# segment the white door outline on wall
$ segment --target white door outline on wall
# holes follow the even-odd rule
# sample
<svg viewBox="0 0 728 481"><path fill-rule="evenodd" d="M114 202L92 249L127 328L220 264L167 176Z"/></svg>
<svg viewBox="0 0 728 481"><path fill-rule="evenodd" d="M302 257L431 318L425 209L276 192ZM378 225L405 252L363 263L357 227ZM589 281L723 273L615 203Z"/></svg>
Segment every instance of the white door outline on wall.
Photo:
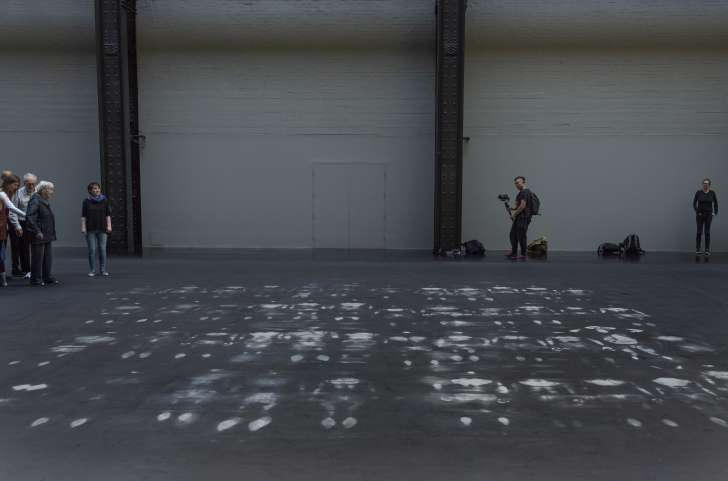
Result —
<svg viewBox="0 0 728 481"><path fill-rule="evenodd" d="M317 162L312 164L312 244L314 248L379 249L386 249L386 188L387 178L386 163L364 162L346 163L338 162Z"/></svg>

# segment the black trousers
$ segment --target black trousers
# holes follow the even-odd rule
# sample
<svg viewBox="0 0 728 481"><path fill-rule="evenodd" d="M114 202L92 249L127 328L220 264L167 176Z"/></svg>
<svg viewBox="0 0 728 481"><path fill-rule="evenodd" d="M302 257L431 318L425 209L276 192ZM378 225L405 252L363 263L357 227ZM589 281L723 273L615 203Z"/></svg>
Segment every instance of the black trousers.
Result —
<svg viewBox="0 0 728 481"><path fill-rule="evenodd" d="M521 250L521 255L525 256L527 252L527 232L530 222L530 218L524 215L519 215L513 222L510 234L510 240L512 249L511 254L518 254L518 247L520 244Z"/></svg>
<svg viewBox="0 0 728 481"><path fill-rule="evenodd" d="M30 272L31 268L30 261L30 255L31 247L30 234L25 231L26 227L25 222L21 222L21 227L23 230L23 236L18 236L13 225L9 226L11 243L12 257L11 263L13 276L14 275Z"/></svg>
<svg viewBox="0 0 728 481"><path fill-rule="evenodd" d="M31 265L31 282L51 281L53 278L51 274L52 266L52 242L47 242L45 243L37 243L32 245L32 252L31 256L32 260Z"/></svg>
<svg viewBox="0 0 728 481"><path fill-rule="evenodd" d="M701 239L704 231L705 237L705 247L706 251L710 251L710 233L713 216L712 213L704 213L698 212L696 216L697 229L696 242L696 250L700 250L701 244Z"/></svg>

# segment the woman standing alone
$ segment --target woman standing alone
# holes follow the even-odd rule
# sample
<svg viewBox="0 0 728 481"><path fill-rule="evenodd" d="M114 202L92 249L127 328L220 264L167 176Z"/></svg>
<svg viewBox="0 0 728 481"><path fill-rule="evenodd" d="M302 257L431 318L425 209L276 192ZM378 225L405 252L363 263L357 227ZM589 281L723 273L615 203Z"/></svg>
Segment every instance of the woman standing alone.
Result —
<svg viewBox="0 0 728 481"><path fill-rule="evenodd" d="M89 272L88 276L92 277L96 276L96 258L98 253L100 268L99 273L104 276L108 276L107 265L107 243L108 235L112 232L111 217L109 202L106 196L102 194L100 184L96 182L91 182L87 188L89 196L83 201L82 208L81 231L85 235L88 248Z"/></svg>
<svg viewBox="0 0 728 481"><path fill-rule="evenodd" d="M713 216L718 214L718 205L716 193L711 189L711 180L707 178L703 180L702 189L697 191L694 197L693 203L693 207L696 213L697 232L696 241L696 255L704 254L710 256L710 246L711 240L710 233ZM704 231L705 237L705 252L701 251L701 239Z"/></svg>

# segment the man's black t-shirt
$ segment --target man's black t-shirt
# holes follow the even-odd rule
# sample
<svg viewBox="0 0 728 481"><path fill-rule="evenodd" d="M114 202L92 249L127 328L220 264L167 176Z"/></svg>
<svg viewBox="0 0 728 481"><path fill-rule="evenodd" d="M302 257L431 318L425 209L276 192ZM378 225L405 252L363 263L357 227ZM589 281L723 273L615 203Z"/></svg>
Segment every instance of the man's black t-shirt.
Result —
<svg viewBox="0 0 728 481"><path fill-rule="evenodd" d="M522 189L517 195L515 202L516 208L520 207L521 201L526 201L526 208L518 214L518 218L523 217L525 218L530 217L530 191L527 189Z"/></svg>
<svg viewBox="0 0 728 481"><path fill-rule="evenodd" d="M710 190L706 193L701 189L696 192L693 202L693 206L696 212L709 214L718 213L718 206L717 197L714 191Z"/></svg>

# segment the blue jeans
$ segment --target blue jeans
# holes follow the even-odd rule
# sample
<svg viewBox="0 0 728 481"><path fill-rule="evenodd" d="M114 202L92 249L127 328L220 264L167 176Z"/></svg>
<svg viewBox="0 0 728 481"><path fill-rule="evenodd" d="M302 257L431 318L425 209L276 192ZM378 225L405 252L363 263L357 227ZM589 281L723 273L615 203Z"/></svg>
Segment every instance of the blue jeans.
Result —
<svg viewBox="0 0 728 481"><path fill-rule="evenodd" d="M100 260L100 272L106 272L107 268L107 240L108 236L106 232L98 231L94 231L92 232L87 232L86 238L88 249L88 256L90 272L95 272L95 267L97 252Z"/></svg>

